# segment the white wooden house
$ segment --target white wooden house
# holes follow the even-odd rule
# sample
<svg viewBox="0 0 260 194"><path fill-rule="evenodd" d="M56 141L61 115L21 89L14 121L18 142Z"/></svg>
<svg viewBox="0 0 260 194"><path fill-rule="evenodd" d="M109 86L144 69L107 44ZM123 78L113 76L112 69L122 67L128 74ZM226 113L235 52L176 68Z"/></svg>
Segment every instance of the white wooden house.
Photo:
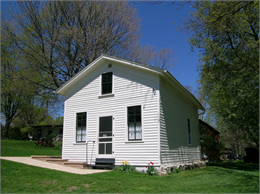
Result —
<svg viewBox="0 0 260 194"><path fill-rule="evenodd" d="M131 166L144 167L150 162L154 162L154 166L159 167L190 163L200 161L200 142L198 110L204 110L203 106L199 103L197 99L182 86L168 71L116 57L103 54L59 88L55 92L65 96L64 111L64 118L62 158L70 161L87 162L90 164L94 164L105 159L116 165L120 165L120 161L127 160Z"/></svg>

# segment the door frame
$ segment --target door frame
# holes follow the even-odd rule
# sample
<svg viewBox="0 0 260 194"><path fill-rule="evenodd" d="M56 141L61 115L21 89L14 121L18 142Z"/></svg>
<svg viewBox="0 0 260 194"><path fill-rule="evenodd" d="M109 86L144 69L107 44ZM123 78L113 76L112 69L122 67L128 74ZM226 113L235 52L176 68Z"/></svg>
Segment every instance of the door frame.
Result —
<svg viewBox="0 0 260 194"><path fill-rule="evenodd" d="M114 158L114 147L115 149L114 141L115 143L114 138L114 122L115 124L114 119L115 121L114 113L112 112L107 112L109 113L99 114L97 116L97 126L96 135L97 139L96 143L97 141L96 154L96 158ZM99 154L99 129L100 125L99 120L100 117L109 117L107 116L112 116L112 154Z"/></svg>

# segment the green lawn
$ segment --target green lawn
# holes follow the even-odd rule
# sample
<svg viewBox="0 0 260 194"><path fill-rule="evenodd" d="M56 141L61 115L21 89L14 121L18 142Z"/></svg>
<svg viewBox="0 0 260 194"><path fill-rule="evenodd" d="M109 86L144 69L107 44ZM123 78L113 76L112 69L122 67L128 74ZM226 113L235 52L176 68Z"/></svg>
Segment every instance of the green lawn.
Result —
<svg viewBox="0 0 260 194"><path fill-rule="evenodd" d="M1 160L1 192L4 193L259 193L259 168L258 164L230 163L225 162L219 163L209 163L206 168L191 170L165 176L149 176L145 173L132 173L126 174L114 171L89 175L78 175L30 166L9 161ZM45 155L51 155L45 150L40 150L39 148L37 155L43 155L41 151L44 151ZM48 148L52 152L52 148Z"/></svg>
<svg viewBox="0 0 260 194"><path fill-rule="evenodd" d="M14 140L1 140L1 156L23 156L40 155L57 156L61 156L61 147L45 147L37 146L35 145L35 141Z"/></svg>

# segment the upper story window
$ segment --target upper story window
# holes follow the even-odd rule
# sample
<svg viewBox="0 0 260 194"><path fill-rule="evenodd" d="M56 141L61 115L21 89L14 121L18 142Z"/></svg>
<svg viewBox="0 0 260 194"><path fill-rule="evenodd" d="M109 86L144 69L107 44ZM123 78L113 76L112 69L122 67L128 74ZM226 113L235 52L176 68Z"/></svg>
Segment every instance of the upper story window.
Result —
<svg viewBox="0 0 260 194"><path fill-rule="evenodd" d="M188 129L188 138L189 144L193 143L191 141L191 130L190 123L190 119L187 119Z"/></svg>
<svg viewBox="0 0 260 194"><path fill-rule="evenodd" d="M77 113L76 124L76 141L79 142L85 142L86 140L86 112L82 112L84 113Z"/></svg>
<svg viewBox="0 0 260 194"><path fill-rule="evenodd" d="M112 79L113 73L111 72L107 72L109 73L103 73L102 76L102 84L101 88L102 86L101 90L103 91L101 91L102 95L107 94L111 94L112 92Z"/></svg>
<svg viewBox="0 0 260 194"><path fill-rule="evenodd" d="M131 140L142 140L142 131L141 114L141 106L134 106L132 107L128 107L128 139Z"/></svg>

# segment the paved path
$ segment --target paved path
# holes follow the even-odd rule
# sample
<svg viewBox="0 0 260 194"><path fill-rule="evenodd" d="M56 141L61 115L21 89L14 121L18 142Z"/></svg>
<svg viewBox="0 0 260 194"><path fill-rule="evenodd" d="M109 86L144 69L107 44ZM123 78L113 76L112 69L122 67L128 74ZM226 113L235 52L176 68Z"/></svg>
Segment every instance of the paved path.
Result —
<svg viewBox="0 0 260 194"><path fill-rule="evenodd" d="M38 167L61 171L70 173L79 174L91 174L95 173L108 172L109 170L90 169L79 169L62 165L56 164L51 163L34 159L33 159L30 157L0 157L0 159L8 160L10 161L17 162L33 166L37 166Z"/></svg>

